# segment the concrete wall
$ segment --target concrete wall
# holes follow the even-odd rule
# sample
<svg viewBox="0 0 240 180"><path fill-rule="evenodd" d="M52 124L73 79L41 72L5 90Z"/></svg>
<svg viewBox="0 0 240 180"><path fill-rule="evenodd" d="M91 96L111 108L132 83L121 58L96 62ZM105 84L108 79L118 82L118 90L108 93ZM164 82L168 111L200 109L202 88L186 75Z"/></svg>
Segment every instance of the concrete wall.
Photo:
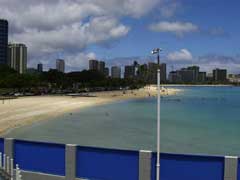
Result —
<svg viewBox="0 0 240 180"><path fill-rule="evenodd" d="M156 154L149 151L132 151L108 149L101 148L85 147L74 145L67 145L48 143L35 142L7 139L0 139L0 152L3 152L9 156L14 157L16 165L17 163L23 171L23 176L24 180L70 180L81 179L116 180L155 180L156 168ZM240 169L238 157L227 157L186 155L168 154L162 153L160 170L161 180L174 180L178 179L191 180L240 180Z"/></svg>

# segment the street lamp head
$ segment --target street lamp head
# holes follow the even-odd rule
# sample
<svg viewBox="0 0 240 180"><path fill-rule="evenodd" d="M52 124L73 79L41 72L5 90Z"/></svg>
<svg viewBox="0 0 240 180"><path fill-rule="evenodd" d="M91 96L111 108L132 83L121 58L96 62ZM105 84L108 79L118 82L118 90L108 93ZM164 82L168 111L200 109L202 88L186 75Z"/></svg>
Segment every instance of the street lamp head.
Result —
<svg viewBox="0 0 240 180"><path fill-rule="evenodd" d="M152 54L156 54L160 52L161 51L163 50L160 48L156 48L152 50Z"/></svg>

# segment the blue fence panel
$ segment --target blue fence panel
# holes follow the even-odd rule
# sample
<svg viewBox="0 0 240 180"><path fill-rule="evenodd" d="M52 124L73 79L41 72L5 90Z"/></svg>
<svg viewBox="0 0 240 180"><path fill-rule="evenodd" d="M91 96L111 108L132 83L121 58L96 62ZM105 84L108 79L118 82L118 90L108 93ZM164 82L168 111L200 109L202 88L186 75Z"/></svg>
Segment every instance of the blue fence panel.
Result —
<svg viewBox="0 0 240 180"><path fill-rule="evenodd" d="M238 158L238 164L237 175L237 179L240 180L240 158Z"/></svg>
<svg viewBox="0 0 240 180"><path fill-rule="evenodd" d="M14 151L15 160L16 164L19 164L20 168L24 170L43 173L66 176L65 175L65 145L54 144L33 142L15 140L15 153Z"/></svg>
<svg viewBox="0 0 240 180"><path fill-rule="evenodd" d="M187 155L162 154L161 155L161 161L160 172L161 180L174 180L178 179L189 180L223 180L224 178L224 157L197 156ZM152 161L152 180L156 180L156 153L154 153Z"/></svg>
<svg viewBox="0 0 240 180"><path fill-rule="evenodd" d="M2 138L0 138L0 152L4 153L4 139Z"/></svg>
<svg viewBox="0 0 240 180"><path fill-rule="evenodd" d="M78 147L77 152L77 177L82 178L86 178L92 180L138 180L139 156L139 151L129 151L115 150L95 148L82 147Z"/></svg>

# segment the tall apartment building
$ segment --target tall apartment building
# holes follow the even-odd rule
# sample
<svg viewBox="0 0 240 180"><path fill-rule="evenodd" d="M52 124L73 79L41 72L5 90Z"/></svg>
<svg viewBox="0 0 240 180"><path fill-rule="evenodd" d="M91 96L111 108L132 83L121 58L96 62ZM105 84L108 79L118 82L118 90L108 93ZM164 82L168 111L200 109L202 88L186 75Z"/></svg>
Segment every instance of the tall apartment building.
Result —
<svg viewBox="0 0 240 180"><path fill-rule="evenodd" d="M94 70L98 71L99 66L98 63L100 63L96 60L89 60L89 70Z"/></svg>
<svg viewBox="0 0 240 180"><path fill-rule="evenodd" d="M114 78L121 78L121 67L115 66L114 65L111 69L111 77Z"/></svg>
<svg viewBox="0 0 240 180"><path fill-rule="evenodd" d="M89 70L93 70L98 71L104 74L105 70L105 62L103 61L93 60L89 60Z"/></svg>
<svg viewBox="0 0 240 180"><path fill-rule="evenodd" d="M15 69L18 73L22 74L26 72L27 68L27 49L26 45L22 44L9 44L8 47L8 64L11 68Z"/></svg>
<svg viewBox="0 0 240 180"><path fill-rule="evenodd" d="M37 71L39 72L43 72L43 64L41 63L40 62L37 66Z"/></svg>
<svg viewBox="0 0 240 180"><path fill-rule="evenodd" d="M0 64L7 64L8 58L7 60L8 50L8 21L6 20L0 19Z"/></svg>
<svg viewBox="0 0 240 180"><path fill-rule="evenodd" d="M180 81L180 78L177 72L178 71L171 71L169 74L169 78L168 76L169 82L174 83L176 83Z"/></svg>
<svg viewBox="0 0 240 180"><path fill-rule="evenodd" d="M104 73L105 66L105 62L103 61L99 61L98 64L98 71L102 73Z"/></svg>
<svg viewBox="0 0 240 180"><path fill-rule="evenodd" d="M205 82L207 79L207 73L205 72L199 72L199 74L198 81L201 82Z"/></svg>
<svg viewBox="0 0 240 180"><path fill-rule="evenodd" d="M107 77L109 77L109 69L110 68L106 67L104 69L104 75Z"/></svg>
<svg viewBox="0 0 240 180"><path fill-rule="evenodd" d="M157 70L159 69L159 65L157 63L149 62L148 65L148 82L154 84L158 83L157 82Z"/></svg>
<svg viewBox="0 0 240 180"><path fill-rule="evenodd" d="M194 82L198 82L199 80L199 72L200 68L197 66L191 66L187 68L187 69L192 71L192 81Z"/></svg>
<svg viewBox="0 0 240 180"><path fill-rule="evenodd" d="M161 63L160 66L160 72L161 82L165 83L167 80L167 67L166 63Z"/></svg>
<svg viewBox="0 0 240 180"><path fill-rule="evenodd" d="M138 78L143 80L146 81L147 81L148 69L148 68L147 64L141 64L143 65L139 65L137 70L137 74Z"/></svg>
<svg viewBox="0 0 240 180"><path fill-rule="evenodd" d="M217 69L219 68L213 70L213 81L218 82L223 82L227 81L227 70L225 69Z"/></svg>
<svg viewBox="0 0 240 180"><path fill-rule="evenodd" d="M187 68L182 68L181 70L177 71L178 77L180 78L180 82L187 83L191 83L195 82L195 74L194 70Z"/></svg>
<svg viewBox="0 0 240 180"><path fill-rule="evenodd" d="M63 73L65 72L65 61L62 59L57 59L56 62L56 70Z"/></svg>
<svg viewBox="0 0 240 180"><path fill-rule="evenodd" d="M150 80L147 80L151 83L155 83L153 84L157 83L157 72L160 67L160 75L161 81L162 83L166 82L167 78L167 72L166 65L165 63L161 63L159 66L157 63L149 62L148 65L148 79Z"/></svg>
<svg viewBox="0 0 240 180"><path fill-rule="evenodd" d="M133 65L129 65L131 66L125 66L124 77L125 79L134 78L135 76L135 66Z"/></svg>
<svg viewBox="0 0 240 180"><path fill-rule="evenodd" d="M192 83L205 82L207 79L207 74L206 72L202 72L198 71L201 69L197 66L191 66L189 67L180 69L180 70L175 71L171 71L169 74L169 81L172 83Z"/></svg>

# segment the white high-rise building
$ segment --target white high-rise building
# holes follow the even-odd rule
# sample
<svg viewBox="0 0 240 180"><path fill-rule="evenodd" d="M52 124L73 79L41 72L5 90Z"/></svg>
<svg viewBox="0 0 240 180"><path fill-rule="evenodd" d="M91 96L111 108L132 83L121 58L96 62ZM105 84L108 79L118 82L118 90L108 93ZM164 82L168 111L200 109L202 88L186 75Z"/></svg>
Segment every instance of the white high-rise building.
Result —
<svg viewBox="0 0 240 180"><path fill-rule="evenodd" d="M12 68L14 69L21 74L25 73L27 69L27 49L26 45L22 44L9 44L8 47L8 65Z"/></svg>
<svg viewBox="0 0 240 180"><path fill-rule="evenodd" d="M65 72L65 61L62 59L57 59L56 62L56 70L63 73Z"/></svg>

